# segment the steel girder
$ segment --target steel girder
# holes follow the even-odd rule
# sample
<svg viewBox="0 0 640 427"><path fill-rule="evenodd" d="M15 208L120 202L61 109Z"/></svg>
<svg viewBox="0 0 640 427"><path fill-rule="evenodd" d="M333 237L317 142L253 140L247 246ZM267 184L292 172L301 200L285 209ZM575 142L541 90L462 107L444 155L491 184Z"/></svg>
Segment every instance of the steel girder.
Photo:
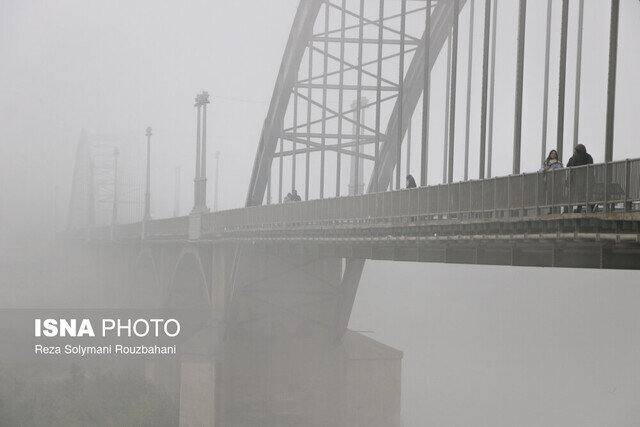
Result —
<svg viewBox="0 0 640 427"><path fill-rule="evenodd" d="M369 181L367 192L387 188L398 159L399 150L424 86L425 49L428 43L430 49L429 66L433 67L450 31L452 24L452 3L439 0L431 12L431 35L424 32L421 38L407 37L404 30L401 35L401 46L409 45L416 51L405 74L401 72L397 88L399 92L384 134L378 139L382 143L373 173ZM305 85L305 81L298 82L298 72L307 47L311 56L313 50L312 41L323 42L326 38L313 36L313 28L323 2L322 0L302 0L299 6L284 55L267 116L264 123L255 159L246 203L247 207L262 204L279 138L285 133L284 120L292 93L298 98L297 83ZM342 286L343 297L339 299L338 316L336 320L336 336L340 338L346 329L364 265L364 259L348 259L345 268ZM359 65L348 64L341 57L342 65L358 70L362 74L364 66L360 49ZM323 121L327 120L326 111L335 116L346 114L341 111L330 111L323 102ZM380 44L382 38L363 41L361 28L359 42ZM315 78L310 71L306 84L310 90ZM363 82L359 77L357 90L359 99ZM346 42L355 42L344 37L344 18L341 38ZM381 29L389 30L382 19L378 24ZM331 151L341 152L342 147L338 146ZM385 81L388 89L392 89L391 82ZM460 10L467 1L460 0ZM360 113L356 125L360 130ZM408 52L401 47L401 56ZM360 28L365 20L361 14ZM366 19L367 25L376 22ZM293 131L295 135L297 123L294 123ZM318 148L309 143L307 148ZM378 73L378 86L382 75ZM325 48L325 58L329 55ZM294 136L293 141L300 142ZM236 254L236 266L239 259ZM406 7L401 12L407 13ZM325 63L325 80L327 72Z"/></svg>

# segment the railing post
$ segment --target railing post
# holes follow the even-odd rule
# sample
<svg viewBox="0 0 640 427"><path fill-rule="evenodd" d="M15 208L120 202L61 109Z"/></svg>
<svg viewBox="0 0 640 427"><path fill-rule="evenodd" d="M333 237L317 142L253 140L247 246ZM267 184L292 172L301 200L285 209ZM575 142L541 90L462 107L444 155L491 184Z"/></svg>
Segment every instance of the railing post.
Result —
<svg viewBox="0 0 640 427"><path fill-rule="evenodd" d="M524 181L525 181L524 174L521 174L521 206L521 217L524 217L525 215L525 193L524 195L525 190Z"/></svg>
<svg viewBox="0 0 640 427"><path fill-rule="evenodd" d="M536 216L540 216L540 199L539 201L540 187L539 183L541 174L539 171L536 176L535 189L535 206L536 206L535 210Z"/></svg>
<svg viewBox="0 0 640 427"><path fill-rule="evenodd" d="M461 197L462 199L461 190L462 186L461 182L458 182L458 218L460 221L461 217Z"/></svg>
<svg viewBox="0 0 640 427"><path fill-rule="evenodd" d="M507 217L511 217L511 179L512 175L508 175L507 180Z"/></svg>
<svg viewBox="0 0 640 427"><path fill-rule="evenodd" d="M493 178L493 209L494 215L493 213L494 218L497 218L497 190L497 178Z"/></svg>
<svg viewBox="0 0 640 427"><path fill-rule="evenodd" d="M605 161L604 167L605 165L604 182L604 212L607 213L610 211L608 203L608 197L609 187L608 183L609 177L609 163Z"/></svg>
<svg viewBox="0 0 640 427"><path fill-rule="evenodd" d="M485 192L484 190L485 178L481 179L481 215L483 219L485 215L484 214L485 209L484 208L484 200Z"/></svg>
<svg viewBox="0 0 640 427"><path fill-rule="evenodd" d="M571 213L572 207L572 197L573 193L572 190L573 178L573 174L572 172L573 168L568 168L568 173L567 171L568 177L568 184L569 182L568 189L568 213Z"/></svg>
<svg viewBox="0 0 640 427"><path fill-rule="evenodd" d="M550 185L551 201L550 205L551 207L551 213L555 213L555 185L555 173L556 169L552 169L550 170L551 174L551 187Z"/></svg>
<svg viewBox="0 0 640 427"><path fill-rule="evenodd" d="M586 166L586 186L585 201L587 212L589 211L590 207L589 203L590 199L590 183L591 177L590 166L588 163Z"/></svg>
<svg viewBox="0 0 640 427"><path fill-rule="evenodd" d="M631 209L631 203L629 202L630 194L630 188L629 188L631 183L630 172L630 160L626 158L625 163L625 179L624 183L625 187L624 212L629 212Z"/></svg>

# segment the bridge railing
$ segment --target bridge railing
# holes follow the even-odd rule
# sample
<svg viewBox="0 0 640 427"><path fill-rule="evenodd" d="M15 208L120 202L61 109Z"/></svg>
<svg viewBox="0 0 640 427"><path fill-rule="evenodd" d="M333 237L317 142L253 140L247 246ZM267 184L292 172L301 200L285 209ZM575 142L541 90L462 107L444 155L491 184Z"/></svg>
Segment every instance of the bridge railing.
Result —
<svg viewBox="0 0 640 427"><path fill-rule="evenodd" d="M603 164L598 164L533 173L462 182L356 196L261 206L219 212L209 215L205 222L207 231L281 226L294 227L298 225L371 221L388 221L400 218L447 219L491 218L513 216L537 216L572 211L575 206L588 206L592 210L607 212L619 205L618 209L629 210L640 201L640 158Z"/></svg>

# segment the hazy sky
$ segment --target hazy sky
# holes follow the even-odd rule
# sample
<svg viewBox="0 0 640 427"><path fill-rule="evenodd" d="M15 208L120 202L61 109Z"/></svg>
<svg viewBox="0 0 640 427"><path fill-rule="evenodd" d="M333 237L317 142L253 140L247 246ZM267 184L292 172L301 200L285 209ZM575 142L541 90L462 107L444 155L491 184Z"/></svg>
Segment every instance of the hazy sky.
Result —
<svg viewBox="0 0 640 427"><path fill-rule="evenodd" d="M95 133L132 136L138 150L143 150L145 126L153 126L153 211L155 218L172 214L174 168L181 167L181 214L187 213L193 202L192 182L195 159L195 94L206 89L211 95L209 130L210 181L215 150L221 150L221 208L243 205L258 140L298 0L104 1L0 0L0 224L2 232L48 227L53 214L53 187L59 186L60 215L65 213L76 145L82 128ZM614 418L621 425L631 425L640 402L637 327L640 323L632 302L638 300L637 273L414 264L367 263L351 327L376 331L375 338L405 351L403 401L406 421L429 419L436 425L466 425L479 419L487 425L514 425L499 418L502 408L511 406L507 421L525 414L533 425L573 423L584 425L603 425ZM586 0L585 18L581 137L597 161L602 161L606 91L609 0ZM619 68L615 158L638 157L640 129L637 102L640 97L640 1L621 0ZM505 174L511 170L517 1L501 0L499 11L494 173ZM544 47L545 0L528 1L522 171L539 169ZM468 9L463 10L461 20L456 157L462 158ZM440 59L433 71L432 139L442 141L444 125L444 63ZM549 149L555 145L559 0L554 0L549 129ZM478 144L480 51L475 49L471 141L472 151ZM566 148L573 138L574 53L568 57ZM434 146L429 179L437 183L441 175L442 148ZM571 1L569 51L575 48L576 1ZM482 31L482 3L476 0L475 43L478 48ZM477 171L477 155L471 155L471 176ZM415 119L413 135L419 135L419 119Z"/></svg>

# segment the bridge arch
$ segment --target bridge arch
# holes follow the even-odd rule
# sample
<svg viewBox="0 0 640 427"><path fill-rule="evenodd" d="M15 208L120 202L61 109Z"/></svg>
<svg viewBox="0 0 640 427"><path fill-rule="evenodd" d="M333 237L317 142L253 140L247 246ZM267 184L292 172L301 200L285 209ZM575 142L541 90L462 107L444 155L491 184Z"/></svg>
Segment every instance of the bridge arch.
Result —
<svg viewBox="0 0 640 427"><path fill-rule="evenodd" d="M147 246L143 246L140 250L133 263L131 278L130 305L135 308L160 308L165 290L160 279L160 274L156 257L152 249Z"/></svg>
<svg viewBox="0 0 640 427"><path fill-rule="evenodd" d="M205 263L202 257L201 253L195 245L186 245L180 252L176 261L167 290L164 306L170 309L211 309L211 295L206 272Z"/></svg>

